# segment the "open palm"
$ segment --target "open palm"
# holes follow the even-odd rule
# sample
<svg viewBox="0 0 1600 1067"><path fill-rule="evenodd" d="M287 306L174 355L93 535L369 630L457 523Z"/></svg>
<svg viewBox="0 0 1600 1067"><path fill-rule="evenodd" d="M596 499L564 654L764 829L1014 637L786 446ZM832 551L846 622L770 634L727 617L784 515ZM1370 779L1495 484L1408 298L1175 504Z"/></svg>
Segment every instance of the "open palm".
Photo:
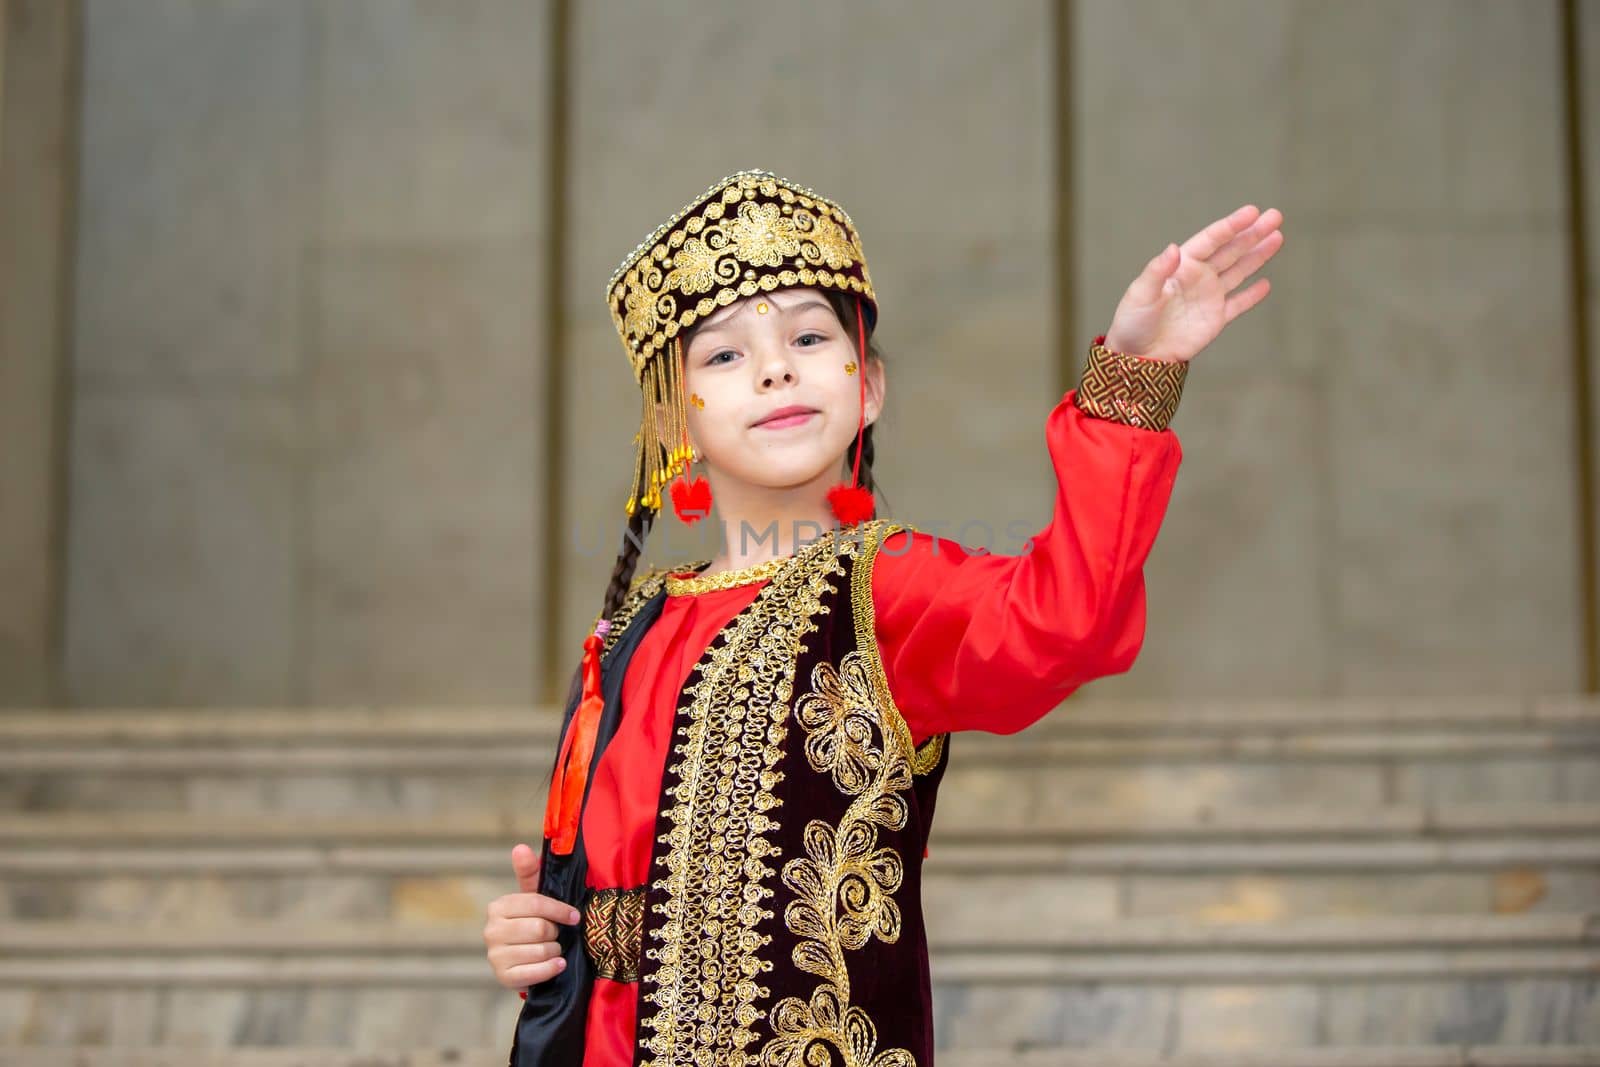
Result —
<svg viewBox="0 0 1600 1067"><path fill-rule="evenodd" d="M1270 292L1270 282L1264 277L1238 293L1234 291L1283 246L1282 213L1272 208L1260 214L1253 205L1246 205L1200 230L1180 247L1170 244L1149 263L1126 291L1115 312L1104 343L1110 350L1155 359L1188 361L1204 348L1234 319L1260 302Z"/></svg>

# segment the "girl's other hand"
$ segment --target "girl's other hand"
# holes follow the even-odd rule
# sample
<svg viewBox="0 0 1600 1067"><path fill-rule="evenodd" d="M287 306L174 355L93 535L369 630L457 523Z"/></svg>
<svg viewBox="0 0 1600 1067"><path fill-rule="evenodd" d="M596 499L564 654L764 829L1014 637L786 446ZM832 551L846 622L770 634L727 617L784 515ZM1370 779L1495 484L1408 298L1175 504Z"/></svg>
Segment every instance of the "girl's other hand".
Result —
<svg viewBox="0 0 1600 1067"><path fill-rule="evenodd" d="M549 980L565 968L565 961L557 938L559 925L576 925L581 919L580 913L569 904L538 893L540 862L539 853L526 844L519 844L512 849L512 864L521 891L497 898L488 905L484 937L489 962L499 983L509 989L524 992L531 986Z"/></svg>
<svg viewBox="0 0 1600 1067"><path fill-rule="evenodd" d="M1104 343L1108 349L1136 356L1173 361L1188 361L1211 342L1231 320L1258 304L1271 289L1265 277L1239 292L1233 292L1283 246L1282 214L1275 208L1259 214L1253 205L1245 205L1195 234L1180 247L1170 244L1150 262L1127 289L1115 312Z"/></svg>

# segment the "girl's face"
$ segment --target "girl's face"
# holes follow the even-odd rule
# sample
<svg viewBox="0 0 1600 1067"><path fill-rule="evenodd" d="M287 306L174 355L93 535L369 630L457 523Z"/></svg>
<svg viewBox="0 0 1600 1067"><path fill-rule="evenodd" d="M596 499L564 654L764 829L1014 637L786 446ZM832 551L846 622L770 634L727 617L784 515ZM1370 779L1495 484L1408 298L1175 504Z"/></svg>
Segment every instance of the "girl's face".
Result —
<svg viewBox="0 0 1600 1067"><path fill-rule="evenodd" d="M743 298L705 318L684 349L688 428L691 441L711 469L751 486L772 489L800 487L817 480L837 478L847 449L855 438L861 409L861 374L867 374L865 420L870 425L880 413L885 386L882 367L875 361L861 368L858 348L846 332L820 290L799 286ZM774 414L789 408L802 409L798 414L773 419Z"/></svg>

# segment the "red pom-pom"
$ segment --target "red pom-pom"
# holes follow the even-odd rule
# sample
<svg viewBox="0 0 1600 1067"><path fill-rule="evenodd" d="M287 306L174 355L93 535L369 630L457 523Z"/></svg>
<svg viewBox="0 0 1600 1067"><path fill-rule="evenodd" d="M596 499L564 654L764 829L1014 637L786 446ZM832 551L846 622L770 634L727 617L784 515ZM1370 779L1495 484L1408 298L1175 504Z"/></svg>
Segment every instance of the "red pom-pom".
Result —
<svg viewBox="0 0 1600 1067"><path fill-rule="evenodd" d="M682 478L674 480L670 490L675 512L679 519L687 523L693 523L709 515L711 504L711 491L705 476L699 476L691 483Z"/></svg>
<svg viewBox="0 0 1600 1067"><path fill-rule="evenodd" d="M851 525L873 517L875 510L875 502L872 492L865 488L840 483L828 490L827 499L832 510L842 525Z"/></svg>

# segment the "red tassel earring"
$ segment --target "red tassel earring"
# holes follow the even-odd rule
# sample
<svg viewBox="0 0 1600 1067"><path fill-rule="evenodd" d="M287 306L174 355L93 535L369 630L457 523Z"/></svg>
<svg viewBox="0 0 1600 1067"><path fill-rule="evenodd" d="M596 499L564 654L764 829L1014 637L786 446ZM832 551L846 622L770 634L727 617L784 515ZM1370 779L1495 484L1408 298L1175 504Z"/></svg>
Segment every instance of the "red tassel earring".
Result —
<svg viewBox="0 0 1600 1067"><path fill-rule="evenodd" d="M866 330L861 300L857 296L858 336L860 355L857 368L860 379L860 409L855 457L850 484L838 483L827 491L827 502L842 526L848 526L873 517L875 510L875 501L872 491L858 485L864 429L867 351L866 344Z"/></svg>
<svg viewBox="0 0 1600 1067"><path fill-rule="evenodd" d="M687 479L692 467L692 452L691 458L682 475L672 483L670 490L674 511L678 518L687 524L692 524L707 516L710 512L712 496L708 481L703 475L695 477L692 482Z"/></svg>

